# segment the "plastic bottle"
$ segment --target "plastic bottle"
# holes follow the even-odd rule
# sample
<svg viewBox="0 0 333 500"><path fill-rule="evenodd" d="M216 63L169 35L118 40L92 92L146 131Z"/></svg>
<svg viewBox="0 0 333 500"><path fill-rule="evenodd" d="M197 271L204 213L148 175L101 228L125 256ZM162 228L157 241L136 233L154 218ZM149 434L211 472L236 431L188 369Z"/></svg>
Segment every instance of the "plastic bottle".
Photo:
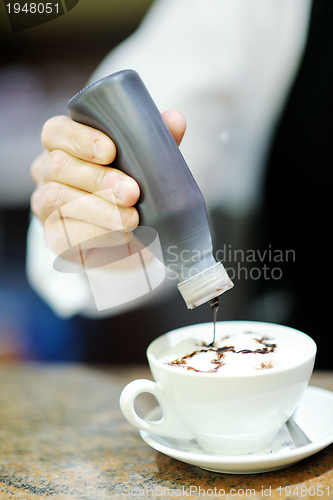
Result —
<svg viewBox="0 0 333 500"><path fill-rule="evenodd" d="M136 206L140 219L140 225L152 227L157 231L162 249L164 263L168 263L171 250L173 254L173 271L177 271L179 282L177 286L187 305L190 309L214 299L233 286L222 264L214 259L212 252L212 242L204 198L191 173L176 143L161 117L161 115L138 73L132 70L124 70L108 76L90 85L74 96L68 103L68 110L73 120L100 130L113 140L117 149L117 156L111 167L117 168L134 178L140 186L140 198ZM212 304L218 305L217 298Z"/></svg>

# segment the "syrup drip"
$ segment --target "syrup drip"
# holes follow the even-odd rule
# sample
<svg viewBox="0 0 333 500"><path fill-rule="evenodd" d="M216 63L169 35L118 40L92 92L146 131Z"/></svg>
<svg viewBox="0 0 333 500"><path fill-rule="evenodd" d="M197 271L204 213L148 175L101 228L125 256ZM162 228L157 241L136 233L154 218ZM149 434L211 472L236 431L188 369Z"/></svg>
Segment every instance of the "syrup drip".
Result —
<svg viewBox="0 0 333 500"><path fill-rule="evenodd" d="M216 326L217 314L219 307L219 301L218 297L215 297L215 298L209 301L210 305L212 306L213 320L213 341L206 347L213 347L215 346Z"/></svg>

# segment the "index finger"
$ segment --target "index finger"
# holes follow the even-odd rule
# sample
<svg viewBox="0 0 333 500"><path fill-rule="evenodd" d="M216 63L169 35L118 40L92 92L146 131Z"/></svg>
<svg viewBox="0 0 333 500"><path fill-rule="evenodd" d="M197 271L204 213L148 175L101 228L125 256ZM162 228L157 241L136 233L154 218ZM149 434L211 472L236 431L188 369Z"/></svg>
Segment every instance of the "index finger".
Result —
<svg viewBox="0 0 333 500"><path fill-rule="evenodd" d="M109 137L103 133L93 128L76 122L66 115L53 117L46 121L42 129L41 138L44 148L50 151L57 150L62 150L76 157L89 162L99 164L108 164L112 162L116 155L116 147Z"/></svg>

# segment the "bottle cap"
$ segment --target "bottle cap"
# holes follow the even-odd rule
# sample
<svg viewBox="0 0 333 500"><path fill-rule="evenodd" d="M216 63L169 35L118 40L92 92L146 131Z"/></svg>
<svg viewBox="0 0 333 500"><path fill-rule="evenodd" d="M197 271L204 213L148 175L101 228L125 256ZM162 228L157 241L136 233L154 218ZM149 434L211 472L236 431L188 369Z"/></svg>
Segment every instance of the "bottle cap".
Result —
<svg viewBox="0 0 333 500"><path fill-rule="evenodd" d="M220 295L234 286L221 262L219 262L211 267L182 282L178 283L178 288L186 303L188 308L192 309Z"/></svg>

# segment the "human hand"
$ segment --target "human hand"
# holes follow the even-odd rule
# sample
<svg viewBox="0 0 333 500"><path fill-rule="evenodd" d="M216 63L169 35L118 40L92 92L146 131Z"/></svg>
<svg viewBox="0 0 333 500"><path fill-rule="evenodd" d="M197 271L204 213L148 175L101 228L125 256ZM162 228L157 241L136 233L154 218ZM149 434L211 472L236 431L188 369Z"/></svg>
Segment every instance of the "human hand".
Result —
<svg viewBox="0 0 333 500"><path fill-rule="evenodd" d="M47 223L47 243L56 254L79 264L83 256L77 251L84 252L84 262L96 260L96 253L112 247L117 248L129 241L132 232L137 226L139 222L138 214L134 206L140 196L140 190L136 181L119 170L107 166L115 160L116 150L114 143L102 132L75 122L65 116L57 116L48 120L43 127L41 138L45 150L31 165L31 175L37 187L31 196L31 209L43 224ZM186 125L183 116L174 110L161 114L178 145L181 141ZM64 228L66 228L67 238L71 243L69 250L64 253Z"/></svg>

